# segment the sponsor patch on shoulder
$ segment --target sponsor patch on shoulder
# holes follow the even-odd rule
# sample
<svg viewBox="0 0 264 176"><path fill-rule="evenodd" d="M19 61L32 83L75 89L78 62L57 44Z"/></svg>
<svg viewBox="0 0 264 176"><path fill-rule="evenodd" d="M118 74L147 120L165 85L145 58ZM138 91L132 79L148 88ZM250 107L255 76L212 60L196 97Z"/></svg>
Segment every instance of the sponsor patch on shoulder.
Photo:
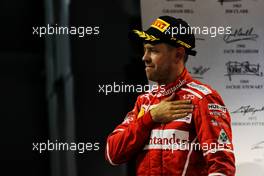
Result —
<svg viewBox="0 0 264 176"><path fill-rule="evenodd" d="M219 126L218 122L214 119L211 119L211 124L214 126Z"/></svg>
<svg viewBox="0 0 264 176"><path fill-rule="evenodd" d="M203 85L198 84L194 82L190 82L192 83L189 83L186 85L201 92L205 95L211 94L212 92L210 89Z"/></svg>
<svg viewBox="0 0 264 176"><path fill-rule="evenodd" d="M208 109L211 111L220 111L224 113L226 113L227 110L226 107L218 104L210 103L212 104L208 104Z"/></svg>
<svg viewBox="0 0 264 176"><path fill-rule="evenodd" d="M223 144L230 144L230 141L225 131L223 130L225 129L221 129L220 134L219 132L218 143Z"/></svg>
<svg viewBox="0 0 264 176"><path fill-rule="evenodd" d="M209 114L210 116L214 116L216 118L220 117L223 118L227 118L227 117L226 113L218 111L212 111L210 110Z"/></svg>

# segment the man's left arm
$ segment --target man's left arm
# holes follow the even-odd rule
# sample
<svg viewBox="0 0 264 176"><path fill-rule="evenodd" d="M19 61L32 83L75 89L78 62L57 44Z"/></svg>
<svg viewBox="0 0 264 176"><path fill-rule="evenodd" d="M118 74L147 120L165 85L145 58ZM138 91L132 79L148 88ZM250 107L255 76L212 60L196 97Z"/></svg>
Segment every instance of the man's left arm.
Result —
<svg viewBox="0 0 264 176"><path fill-rule="evenodd" d="M206 161L208 169L208 176L235 176L235 159L233 150L232 137L231 124L231 120L230 115L223 102L220 96L216 93L214 94L210 94L200 100L198 104L197 115L194 119L195 119L195 126L197 135L199 142L202 147L203 151L203 155Z"/></svg>

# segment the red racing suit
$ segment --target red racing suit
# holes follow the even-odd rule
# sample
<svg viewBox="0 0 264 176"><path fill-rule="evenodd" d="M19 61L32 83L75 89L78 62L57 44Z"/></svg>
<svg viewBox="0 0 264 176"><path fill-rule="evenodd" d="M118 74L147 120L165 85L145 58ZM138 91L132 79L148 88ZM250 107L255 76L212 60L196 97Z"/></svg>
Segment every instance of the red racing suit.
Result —
<svg viewBox="0 0 264 176"><path fill-rule="evenodd" d="M136 155L136 172L138 176L235 176L235 159L233 150L230 115L218 93L210 87L192 78L186 68L179 78L174 82L164 87L161 87L156 91L141 95L137 99L134 109L128 113L122 124L118 125L112 133L108 136L106 147L106 159L113 165L124 163ZM195 107L193 112L181 119L178 119L165 124L157 123L153 121L149 111L163 99L171 95L174 91L176 95L176 100L187 99L191 99Z"/></svg>

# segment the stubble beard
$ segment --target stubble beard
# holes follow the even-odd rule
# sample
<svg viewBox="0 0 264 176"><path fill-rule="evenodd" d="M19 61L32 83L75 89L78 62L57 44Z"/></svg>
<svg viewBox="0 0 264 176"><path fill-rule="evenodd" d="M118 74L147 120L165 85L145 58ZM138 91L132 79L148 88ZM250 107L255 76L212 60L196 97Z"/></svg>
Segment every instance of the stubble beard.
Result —
<svg viewBox="0 0 264 176"><path fill-rule="evenodd" d="M153 70L149 72L146 71L146 75L148 79L149 80L155 82L157 82L159 84L164 84L168 78L169 74L169 68L162 68L164 69L157 70Z"/></svg>

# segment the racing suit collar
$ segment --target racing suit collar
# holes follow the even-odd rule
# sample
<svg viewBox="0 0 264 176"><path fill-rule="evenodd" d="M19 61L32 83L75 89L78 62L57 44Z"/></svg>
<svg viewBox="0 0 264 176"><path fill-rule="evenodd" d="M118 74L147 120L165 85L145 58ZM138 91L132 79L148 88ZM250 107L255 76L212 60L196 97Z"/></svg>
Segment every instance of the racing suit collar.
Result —
<svg viewBox="0 0 264 176"><path fill-rule="evenodd" d="M166 85L161 86L160 85L157 93L157 97L161 97L170 95L174 92L180 88L190 80L191 78L190 74L189 74L187 69L185 67L183 71L181 74L177 79L177 80L173 82Z"/></svg>

